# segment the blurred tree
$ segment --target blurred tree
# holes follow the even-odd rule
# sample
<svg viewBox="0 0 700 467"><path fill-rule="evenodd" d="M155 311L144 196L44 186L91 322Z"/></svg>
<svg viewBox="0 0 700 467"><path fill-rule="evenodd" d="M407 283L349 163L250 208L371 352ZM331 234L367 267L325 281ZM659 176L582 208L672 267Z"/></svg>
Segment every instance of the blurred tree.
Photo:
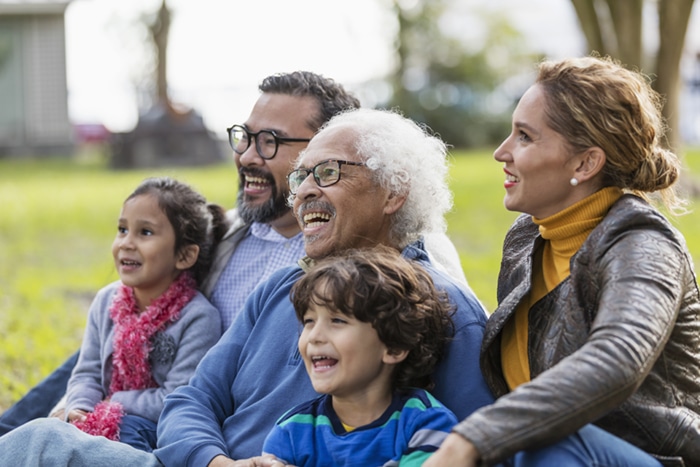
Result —
<svg viewBox="0 0 700 467"><path fill-rule="evenodd" d="M140 114L137 124L133 131L121 134L115 134L111 146L111 165L116 168L156 167L178 165L199 165L219 162L225 158L220 144L206 128L202 118L195 110L174 105L169 95L167 75L167 54L172 13L168 7L165 0L161 0L160 6L154 14L142 16L141 22L148 30L148 36L152 45L153 68L150 79L146 79L147 87L151 91L145 111Z"/></svg>
<svg viewBox="0 0 700 467"><path fill-rule="evenodd" d="M452 0L389 0L397 21L396 48L397 66L388 80L392 88L392 95L386 106L397 107L414 120L426 123L448 143L457 147L489 146L501 141L509 131L511 110L526 85L517 86L523 69L532 69L532 64L539 58L529 52L520 32L515 29L503 15L470 9L467 16L456 10L461 4ZM461 34L471 26L479 30L478 36ZM479 17L473 25L466 22L465 17ZM462 29L454 31L455 24Z"/></svg>
<svg viewBox="0 0 700 467"><path fill-rule="evenodd" d="M169 107L172 107L168 93L167 68L167 56L168 42L171 19L171 13L165 1L163 0L154 21L149 26L155 49L156 61L156 71L155 75L156 93L157 100L164 103Z"/></svg>
<svg viewBox="0 0 700 467"><path fill-rule="evenodd" d="M654 88L666 98L663 114L670 130L667 135L667 146L676 149L680 149L679 120L679 96L681 83L680 70L680 62L691 12L695 0L655 0L658 11L659 48L650 57L648 65L643 47L642 38L643 11L645 0L571 0L579 20L590 51L596 51L602 55L609 55L618 59L626 66L639 69L656 77L653 83Z"/></svg>

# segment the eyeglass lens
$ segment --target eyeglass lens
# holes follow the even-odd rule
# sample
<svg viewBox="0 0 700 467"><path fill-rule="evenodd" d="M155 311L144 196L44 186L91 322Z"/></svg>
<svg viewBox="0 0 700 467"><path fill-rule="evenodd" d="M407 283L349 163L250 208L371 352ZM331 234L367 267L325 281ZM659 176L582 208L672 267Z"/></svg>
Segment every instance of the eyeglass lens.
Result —
<svg viewBox="0 0 700 467"><path fill-rule="evenodd" d="M264 158L271 158L275 156L278 146L277 139L273 133L269 131L263 130L255 134L249 133L243 126L234 125L229 132L230 143L234 151L239 154L243 154L247 150L251 143L251 137L255 139L256 149L259 155Z"/></svg>
<svg viewBox="0 0 700 467"><path fill-rule="evenodd" d="M311 169L299 169L295 170L289 174L288 179L289 189L292 194L296 194L300 185L305 181L309 174L313 174L314 179L318 186L323 187L329 186L338 182L340 178L340 165L338 161L330 160L332 161L325 161L318 164Z"/></svg>

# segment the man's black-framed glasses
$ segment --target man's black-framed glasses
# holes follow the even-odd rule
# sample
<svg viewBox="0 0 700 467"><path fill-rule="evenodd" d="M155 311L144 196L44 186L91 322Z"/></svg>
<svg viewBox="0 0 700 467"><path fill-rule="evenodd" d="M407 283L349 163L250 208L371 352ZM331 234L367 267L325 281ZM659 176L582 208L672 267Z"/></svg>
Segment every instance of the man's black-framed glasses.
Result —
<svg viewBox="0 0 700 467"><path fill-rule="evenodd" d="M268 160L274 158L277 152L280 143L297 142L309 142L310 138L291 138L279 136L272 130L262 130L256 133L252 133L248 129L241 125L234 125L227 129L230 144L235 153L242 154L248 149L253 139L255 140L255 145L257 152L261 158Z"/></svg>
<svg viewBox="0 0 700 467"><path fill-rule="evenodd" d="M366 164L360 162L356 162L341 160L325 160L317 164L312 168L300 168L293 171L288 174L287 179L290 192L293 196L296 194L301 184L305 181L309 174L313 174L313 178L318 186L323 187L331 186L339 181L341 177L341 165L365 166Z"/></svg>

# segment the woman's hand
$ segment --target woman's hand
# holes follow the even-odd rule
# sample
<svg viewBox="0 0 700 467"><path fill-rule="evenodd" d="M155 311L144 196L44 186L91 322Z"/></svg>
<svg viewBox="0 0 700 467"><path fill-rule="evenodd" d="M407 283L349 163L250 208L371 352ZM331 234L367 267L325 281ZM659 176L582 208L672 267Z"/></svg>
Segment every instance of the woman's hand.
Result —
<svg viewBox="0 0 700 467"><path fill-rule="evenodd" d="M470 467L475 467L480 456L474 445L461 436L452 432L445 440L437 451L432 455L428 459L423 465L425 467L459 466Z"/></svg>

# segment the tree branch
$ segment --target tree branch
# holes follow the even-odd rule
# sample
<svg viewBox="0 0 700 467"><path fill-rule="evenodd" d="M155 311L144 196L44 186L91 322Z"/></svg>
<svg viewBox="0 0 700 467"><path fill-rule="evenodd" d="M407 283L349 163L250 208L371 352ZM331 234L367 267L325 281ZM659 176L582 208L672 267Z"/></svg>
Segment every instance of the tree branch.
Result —
<svg viewBox="0 0 700 467"><path fill-rule="evenodd" d="M589 51L598 51L602 56L611 52L606 49L602 33L601 25L595 9L595 0L571 0L583 32L586 39Z"/></svg>
<svg viewBox="0 0 700 467"><path fill-rule="evenodd" d="M660 41L656 67L658 77L655 83L655 88L666 100L663 110L663 114L670 129L679 129L678 119L680 84L680 62L684 45L687 29L694 0L659 0L658 6L659 10L659 29ZM678 149L680 144L680 136L677 131L667 134L667 145L674 149Z"/></svg>
<svg viewBox="0 0 700 467"><path fill-rule="evenodd" d="M617 58L627 67L637 67L641 69L642 51L642 24L643 0L627 0L623 1L615 0L607 0L607 4L609 8L617 42L618 48Z"/></svg>

